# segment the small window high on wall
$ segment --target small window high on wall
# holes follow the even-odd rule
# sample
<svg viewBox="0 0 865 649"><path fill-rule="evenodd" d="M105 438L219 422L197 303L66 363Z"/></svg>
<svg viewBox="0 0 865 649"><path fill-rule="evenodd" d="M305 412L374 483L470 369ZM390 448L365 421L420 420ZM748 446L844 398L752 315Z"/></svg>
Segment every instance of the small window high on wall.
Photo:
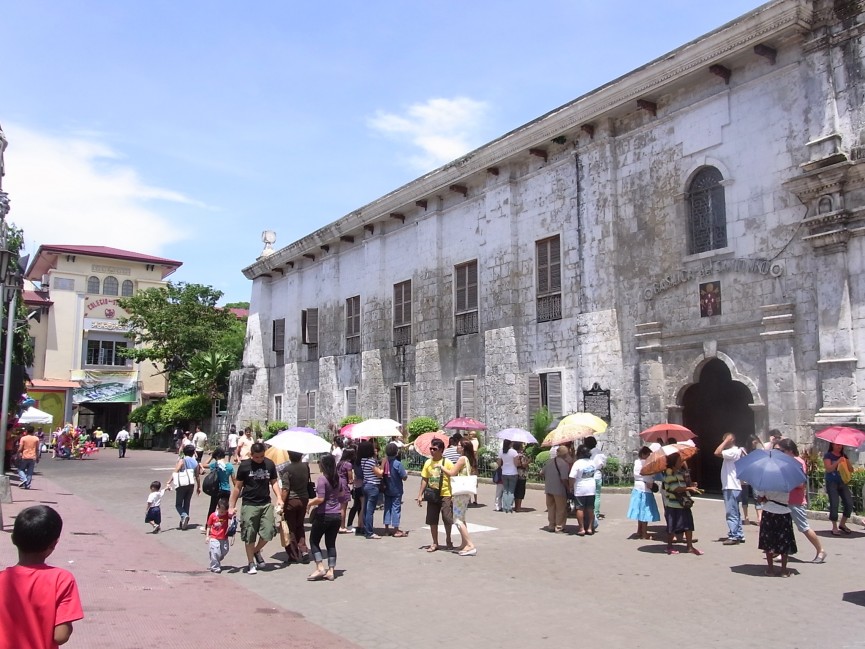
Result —
<svg viewBox="0 0 865 649"><path fill-rule="evenodd" d="M90 276L87 281L87 292L91 294L99 294L101 290L100 281L98 277L94 276Z"/></svg>
<svg viewBox="0 0 865 649"><path fill-rule="evenodd" d="M714 167L704 167L697 172L688 187L687 200L689 235L689 254L696 254L726 247L727 241L726 214L724 188L722 184L723 178L719 170Z"/></svg>
<svg viewBox="0 0 865 649"><path fill-rule="evenodd" d="M104 279L103 284L103 289L102 293L105 295L117 296L119 287L118 285L118 281L114 276L109 276Z"/></svg>

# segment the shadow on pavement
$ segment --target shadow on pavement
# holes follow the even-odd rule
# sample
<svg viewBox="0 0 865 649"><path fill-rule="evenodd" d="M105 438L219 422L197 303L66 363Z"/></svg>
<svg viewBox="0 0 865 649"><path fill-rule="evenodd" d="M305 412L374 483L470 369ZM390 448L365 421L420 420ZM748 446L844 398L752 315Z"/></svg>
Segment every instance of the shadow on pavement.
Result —
<svg viewBox="0 0 865 649"><path fill-rule="evenodd" d="M767 566L764 564L741 564L743 565L731 566L730 568L731 572L756 577L770 577L774 575L767 575L766 572ZM801 574L798 570L787 567L792 577ZM773 576L778 576L780 569L777 563L774 569L776 574Z"/></svg>
<svg viewBox="0 0 865 649"><path fill-rule="evenodd" d="M865 606L865 591L850 591L852 592L847 592L842 595L842 601L848 602L854 604L861 606Z"/></svg>

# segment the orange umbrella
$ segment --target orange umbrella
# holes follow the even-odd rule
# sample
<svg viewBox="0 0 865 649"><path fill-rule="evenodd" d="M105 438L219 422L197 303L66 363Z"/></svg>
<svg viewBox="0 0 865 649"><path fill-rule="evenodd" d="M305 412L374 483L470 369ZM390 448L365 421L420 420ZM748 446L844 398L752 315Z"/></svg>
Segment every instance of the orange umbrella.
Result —
<svg viewBox="0 0 865 649"><path fill-rule="evenodd" d="M441 431L423 433L416 438L413 443L415 450L420 454L426 457L431 457L430 446L434 439L438 439L442 441L446 448L449 442L449 436L445 433Z"/></svg>
<svg viewBox="0 0 865 649"><path fill-rule="evenodd" d="M668 468L668 457L677 452L684 461L696 455L698 448L692 443L678 443L664 446L649 455L642 465L641 475L653 475L662 472Z"/></svg>
<svg viewBox="0 0 865 649"><path fill-rule="evenodd" d="M645 442L655 442L659 437L664 445L671 437L677 442L681 442L697 437L690 429L680 425L669 423L661 423L642 431L639 435Z"/></svg>

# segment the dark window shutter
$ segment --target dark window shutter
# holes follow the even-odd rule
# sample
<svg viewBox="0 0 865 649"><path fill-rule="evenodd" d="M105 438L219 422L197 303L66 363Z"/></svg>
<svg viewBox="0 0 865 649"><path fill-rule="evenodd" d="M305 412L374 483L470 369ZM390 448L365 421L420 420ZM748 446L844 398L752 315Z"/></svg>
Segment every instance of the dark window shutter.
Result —
<svg viewBox="0 0 865 649"><path fill-rule="evenodd" d="M562 382L561 373L556 372L546 374L547 400L547 407L551 416L555 418L561 417L562 413Z"/></svg>
<svg viewBox="0 0 865 649"><path fill-rule="evenodd" d="M535 374L530 374L528 377L528 418L530 425L534 416L540 409L542 405L541 398L541 392L540 377Z"/></svg>
<svg viewBox="0 0 865 649"><path fill-rule="evenodd" d="M550 292L557 292L561 291L561 261L560 238L557 236L549 240L549 258L550 262L549 269L549 288Z"/></svg>

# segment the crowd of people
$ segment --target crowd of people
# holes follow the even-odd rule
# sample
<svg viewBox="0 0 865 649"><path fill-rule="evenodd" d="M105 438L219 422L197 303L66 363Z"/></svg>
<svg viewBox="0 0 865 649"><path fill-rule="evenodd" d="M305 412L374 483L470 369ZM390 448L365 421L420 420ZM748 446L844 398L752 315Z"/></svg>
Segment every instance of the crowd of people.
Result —
<svg viewBox="0 0 865 649"><path fill-rule="evenodd" d="M188 529L193 493L201 493L205 470L215 473L205 525L201 529L210 542L211 569L217 573L227 550L227 530L238 525L246 554L247 572L254 575L264 563L260 550L278 534L286 552L285 563L316 563L310 580L333 580L338 535L351 533L369 540L409 535L401 526L404 486L408 473L400 458L402 444L395 440L381 444L371 439L357 442L336 436L331 454L320 457L316 481L304 455L288 452L288 460L278 466L265 455L266 447L248 428L241 433L231 430L227 449L215 448L208 463L202 464L204 433L184 434L178 439L179 459L164 489L158 481L151 485L145 520L156 533L161 527L160 505L165 489L174 490L180 529ZM774 558L780 559L782 575L788 575L787 558L797 552L794 525L815 548L814 564L826 561L826 552L807 520L805 483L786 493L758 493L736 477L735 462L755 448L776 448L805 465L794 442L775 432L765 445L755 435L746 448L736 446L733 434L726 435L714 453L722 460L721 477L728 534L722 545L743 543L749 504L755 505L760 547L767 556L767 574L774 574ZM433 438L422 470L416 504L426 507L425 521L431 531L427 553L445 549L463 556L475 556L478 551L469 531L466 515L476 495L450 491L453 477L478 475L477 440L456 434L448 442ZM702 555L694 537L693 496L701 491L691 477L687 462L677 452L669 455L663 472L642 476L643 464L662 441L640 448L633 470L634 482L626 518L637 522L633 539L652 540L648 525L664 520L666 553L678 555L677 543L683 543L685 552ZM542 470L549 532L564 533L570 515L576 519L576 536L592 536L598 530L602 474L607 459L592 436L553 448ZM521 511L529 462L522 443L505 441L492 478L497 487L494 510L508 513ZM847 522L852 511L852 497L838 470L849 463L841 446L831 445L824 458L833 535L850 534ZM459 546L451 540L454 527L459 532ZM305 527L307 516L311 524L308 542ZM445 534L440 544L440 525ZM655 494L660 494L661 510ZM839 505L844 507L839 521Z"/></svg>

